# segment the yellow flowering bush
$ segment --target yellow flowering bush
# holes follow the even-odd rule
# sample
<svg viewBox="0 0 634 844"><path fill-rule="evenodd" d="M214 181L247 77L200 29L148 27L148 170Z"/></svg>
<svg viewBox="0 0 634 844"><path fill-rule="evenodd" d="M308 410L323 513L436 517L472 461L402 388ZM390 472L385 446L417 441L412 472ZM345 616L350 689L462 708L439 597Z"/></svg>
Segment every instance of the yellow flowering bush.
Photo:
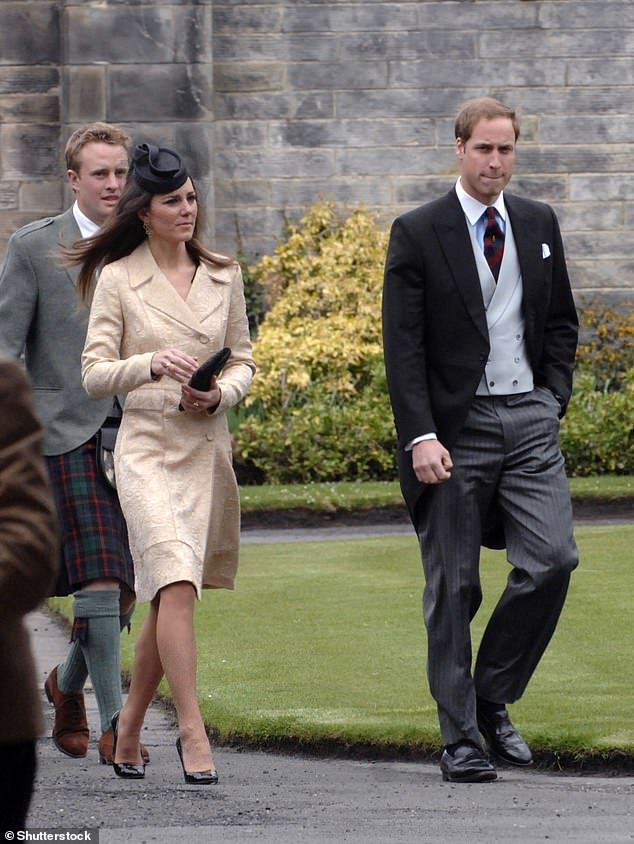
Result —
<svg viewBox="0 0 634 844"><path fill-rule="evenodd" d="M626 301L620 309L601 302L591 300L584 303L579 310L580 332L580 340L577 352L577 371L591 373L595 380L597 389L614 391L622 389L627 371L634 367L634 310Z"/></svg>
<svg viewBox="0 0 634 844"><path fill-rule="evenodd" d="M253 347L259 370L244 407L240 426L233 437L238 473L270 482L383 478L394 477L394 432L382 361L381 324L381 289L387 234L362 206L343 217L333 204L319 202L309 208L300 223L291 226L287 238L249 270L265 292L268 308Z"/></svg>

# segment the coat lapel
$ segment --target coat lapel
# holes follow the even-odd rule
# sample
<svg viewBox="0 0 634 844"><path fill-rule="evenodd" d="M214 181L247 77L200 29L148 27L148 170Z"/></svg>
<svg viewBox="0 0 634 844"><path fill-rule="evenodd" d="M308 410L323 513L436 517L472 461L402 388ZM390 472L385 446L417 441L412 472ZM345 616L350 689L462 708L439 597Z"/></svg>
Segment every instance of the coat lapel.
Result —
<svg viewBox="0 0 634 844"><path fill-rule="evenodd" d="M462 208L454 189L446 196L446 202L442 204L436 221L433 225L456 285L462 297L467 310L481 334L488 340L488 334L485 310L479 276L471 243Z"/></svg>
<svg viewBox="0 0 634 844"><path fill-rule="evenodd" d="M517 203L515 196L505 194L505 203L511 220L522 277L524 309L525 317L529 322L533 321L535 313L543 299L544 261L539 233L540 229L537 217L521 203Z"/></svg>
<svg viewBox="0 0 634 844"><path fill-rule="evenodd" d="M74 242L81 239L81 232L73 214L72 207L61 214L56 220L52 227L52 231L51 256L59 268L60 272L64 275L73 286L76 287L79 271L79 267L70 267L61 262L56 254L55 254L60 245L67 247L71 246Z"/></svg>
<svg viewBox="0 0 634 844"><path fill-rule="evenodd" d="M227 284L230 280L227 273L211 271L204 263L199 266L187 299L183 300L157 266L146 240L130 255L129 274L131 286L139 291L147 307L160 313L164 319L178 323L197 332L205 331L204 322L218 309L222 307L223 298L217 284Z"/></svg>

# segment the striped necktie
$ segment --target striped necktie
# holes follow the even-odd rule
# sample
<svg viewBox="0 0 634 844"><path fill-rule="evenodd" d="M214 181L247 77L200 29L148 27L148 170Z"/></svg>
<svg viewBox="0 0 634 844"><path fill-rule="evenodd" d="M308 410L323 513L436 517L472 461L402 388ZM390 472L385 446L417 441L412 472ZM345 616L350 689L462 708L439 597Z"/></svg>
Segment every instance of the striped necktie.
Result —
<svg viewBox="0 0 634 844"><path fill-rule="evenodd" d="M484 254L494 277L497 283L504 250L504 234L498 224L493 207L487 207L485 212L486 222L486 226L484 236Z"/></svg>

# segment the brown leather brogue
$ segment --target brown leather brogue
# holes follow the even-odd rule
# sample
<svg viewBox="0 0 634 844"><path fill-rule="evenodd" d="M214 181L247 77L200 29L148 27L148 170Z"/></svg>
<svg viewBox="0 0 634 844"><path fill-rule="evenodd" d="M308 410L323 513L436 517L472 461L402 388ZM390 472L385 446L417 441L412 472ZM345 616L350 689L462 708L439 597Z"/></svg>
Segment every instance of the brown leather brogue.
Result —
<svg viewBox="0 0 634 844"><path fill-rule="evenodd" d="M107 765L111 765L113 761L113 731L111 727L105 732L104 732L99 740L98 745L99 760L101 764ZM150 760L149 752L144 744L140 742L140 749L143 763L147 765Z"/></svg>
<svg viewBox="0 0 634 844"><path fill-rule="evenodd" d="M52 736L55 746L63 753L74 758L85 757L88 749L89 731L83 693L64 694L60 690L57 683L57 665L50 673L43 688L49 701L55 708L55 716Z"/></svg>

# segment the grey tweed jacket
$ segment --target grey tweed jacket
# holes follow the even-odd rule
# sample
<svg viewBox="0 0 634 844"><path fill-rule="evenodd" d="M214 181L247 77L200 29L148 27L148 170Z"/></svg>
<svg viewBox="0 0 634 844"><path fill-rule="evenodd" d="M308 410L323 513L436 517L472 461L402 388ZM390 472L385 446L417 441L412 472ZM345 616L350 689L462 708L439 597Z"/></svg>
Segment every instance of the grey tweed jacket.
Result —
<svg viewBox="0 0 634 844"><path fill-rule="evenodd" d="M45 428L44 455L55 455L69 452L87 441L101 426L112 406L112 398L90 398L81 385L81 356L86 334L88 311L80 304L75 287L76 273L61 264L55 253L61 242L68 245L82 237L71 209L59 215L41 219L26 225L14 233L10 239L5 264L0 275L0 351L17 358L23 355L33 388L37 411Z"/></svg>

